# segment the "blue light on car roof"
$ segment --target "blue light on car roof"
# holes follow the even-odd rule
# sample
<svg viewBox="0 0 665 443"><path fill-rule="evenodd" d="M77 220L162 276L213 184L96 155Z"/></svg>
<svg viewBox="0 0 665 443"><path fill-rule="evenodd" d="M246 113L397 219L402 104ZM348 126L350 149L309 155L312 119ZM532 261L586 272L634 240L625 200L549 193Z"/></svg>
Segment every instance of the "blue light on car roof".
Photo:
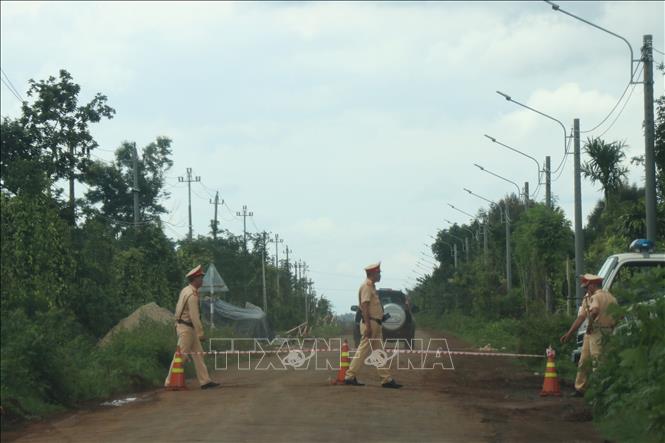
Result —
<svg viewBox="0 0 665 443"><path fill-rule="evenodd" d="M655 245L653 241L645 239L635 239L630 245L629 250L636 252L653 252L655 248Z"/></svg>

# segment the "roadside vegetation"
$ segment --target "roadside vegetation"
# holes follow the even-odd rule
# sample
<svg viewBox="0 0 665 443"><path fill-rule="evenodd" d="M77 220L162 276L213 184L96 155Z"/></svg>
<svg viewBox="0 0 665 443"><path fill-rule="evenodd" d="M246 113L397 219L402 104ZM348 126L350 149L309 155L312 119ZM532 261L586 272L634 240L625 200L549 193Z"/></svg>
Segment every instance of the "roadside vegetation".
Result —
<svg viewBox="0 0 665 443"><path fill-rule="evenodd" d="M430 274L420 276L409 297L420 309L418 324L454 332L477 347L489 345L499 351L543 354L550 344L556 351L558 374L571 384L577 368L569 359L575 343L560 344L559 339L568 329L576 316L575 286L580 282L574 274L574 231L555 202L552 208L533 201L528 204L514 194L479 212L472 222L439 230L431 246L432 256L439 264ZM619 298L633 292L641 299L662 296L657 302L634 307L623 333L610 337L607 346L607 357L592 378L592 386L585 398L593 410L594 419L606 437L620 441L656 441L665 434L665 341L665 317L663 313L665 277L662 270L653 272L635 288L616 287ZM627 251L632 240L645 237L644 189L626 182L625 145L622 141L608 142L601 139L587 139L584 148L583 175L603 190L603 197L591 212L584 230L585 272L595 273L608 255ZM656 250L662 252L665 247L665 96L657 99L656 144L657 231ZM505 219L506 207L511 222L512 280L508 282L506 276L506 238ZM487 224L487 254L483 246L483 223ZM536 370L543 371L544 362L526 362ZM630 159L633 164L644 165L643 156ZM468 238L468 261L465 248L464 238ZM626 312L621 310L615 314L621 319ZM455 247L458 262L455 268Z"/></svg>
<svg viewBox="0 0 665 443"><path fill-rule="evenodd" d="M92 125L116 115L103 94L97 94L87 103L80 103L80 87L64 69L56 77L31 82L20 118L2 118L0 160L1 300L1 385L2 425L20 418L40 416L94 399L162 385L177 342L173 326L143 325L135 331L119 333L108 347L98 347L97 342L120 320L150 301L172 312L187 271L199 264L215 263L231 290L224 299L241 307L247 302L262 306L261 267L264 260L268 295L271 302L267 320L275 331L287 330L301 323L307 298L310 323L316 326L331 314L329 301L310 288L309 280L293 274L288 262L280 262L276 268L262 234L248 233L246 251L243 238L210 221L210 233L175 242L166 235L171 228L163 202L172 187L167 175L173 166L171 138L160 136L141 148L131 141L131 135L116 147L114 161L100 161L96 154L97 144L90 132ZM136 147L138 155L138 192L140 204L137 224L133 223L133 154ZM76 183L85 183L88 189L83 193Z"/></svg>

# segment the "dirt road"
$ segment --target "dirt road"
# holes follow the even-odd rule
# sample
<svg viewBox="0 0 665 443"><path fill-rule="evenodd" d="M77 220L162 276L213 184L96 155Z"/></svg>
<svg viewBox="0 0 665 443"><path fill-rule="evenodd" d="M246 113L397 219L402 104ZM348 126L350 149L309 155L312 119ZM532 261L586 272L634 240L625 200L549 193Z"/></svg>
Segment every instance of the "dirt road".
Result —
<svg viewBox="0 0 665 443"><path fill-rule="evenodd" d="M102 407L31 425L20 431L3 434L3 441L30 442L192 442L309 442L313 441L366 442L438 442L603 441L593 431L582 401L568 398L540 398L538 394L542 385L542 377L520 371L506 358L453 356L455 370L395 370L395 378L406 386L399 390L381 388L374 369L367 367L360 372L359 379L368 384L363 387L329 385L329 378L335 378L336 371L296 370L242 371L237 368L214 372L214 379L224 385L218 389L205 391L199 390L195 380L187 380L190 390L177 392L153 391L139 395L139 400L121 407ZM461 349L469 346L447 334L450 349Z"/></svg>

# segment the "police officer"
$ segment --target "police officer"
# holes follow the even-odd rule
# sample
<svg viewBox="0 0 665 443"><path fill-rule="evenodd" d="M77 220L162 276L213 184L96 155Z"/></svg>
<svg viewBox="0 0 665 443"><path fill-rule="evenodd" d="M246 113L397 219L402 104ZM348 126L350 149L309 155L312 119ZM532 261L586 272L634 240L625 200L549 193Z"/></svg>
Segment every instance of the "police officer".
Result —
<svg viewBox="0 0 665 443"><path fill-rule="evenodd" d="M361 341L349 368L346 373L345 380L346 385L362 386L363 384L358 382L356 375L360 367L369 353L373 345L381 348L383 343L382 330L383 309L375 287L375 283L380 281L381 275L380 262L365 267L367 279L362 284L359 290L359 308L362 314L362 320L360 325ZM387 388L399 388L403 386L397 383L392 377L388 368L381 367L377 367L377 371L382 383L382 387Z"/></svg>
<svg viewBox="0 0 665 443"><path fill-rule="evenodd" d="M204 273L201 264L190 271L186 276L190 284L182 289L180 293L175 312L176 324L176 329L178 337L178 345L185 357L193 360L198 380L202 389L206 389L215 388L221 384L212 381L210 377L202 355L203 350L200 341L205 340L203 327L200 319L199 306L199 298L198 289L202 286ZM165 382L165 387L168 387L171 379L171 372L174 363L172 362L170 370ZM189 355L192 351L197 354Z"/></svg>
<svg viewBox="0 0 665 443"><path fill-rule="evenodd" d="M602 353L602 342L603 336L611 332L615 324L614 319L608 315L607 310L609 305L617 303L615 297L610 293L601 289L602 285L602 277L591 274L585 274L580 277L582 287L587 289L578 312L578 316L566 334L561 337L561 342L565 343L574 335L585 319L588 320L578 367L575 383L575 396L582 397L588 385L588 378L590 366L594 369Z"/></svg>

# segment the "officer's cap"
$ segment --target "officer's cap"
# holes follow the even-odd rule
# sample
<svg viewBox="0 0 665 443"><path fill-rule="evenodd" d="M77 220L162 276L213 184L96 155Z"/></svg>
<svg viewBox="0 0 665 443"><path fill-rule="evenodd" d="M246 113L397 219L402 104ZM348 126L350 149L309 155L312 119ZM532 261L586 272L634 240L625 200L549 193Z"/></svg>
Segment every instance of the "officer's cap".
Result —
<svg viewBox="0 0 665 443"><path fill-rule="evenodd" d="M381 262L379 261L380 262L369 265L364 268L367 274L368 274L381 271L380 270L380 268Z"/></svg>
<svg viewBox="0 0 665 443"><path fill-rule="evenodd" d="M201 265L198 265L198 266L191 270L186 276L186 278L190 279L190 280L198 276L202 276L205 274Z"/></svg>
<svg viewBox="0 0 665 443"><path fill-rule="evenodd" d="M591 274L585 274L581 276L580 275L580 280L582 288L583 287L587 287L589 283L594 282L596 282L600 284L602 282L603 278L597 275Z"/></svg>

